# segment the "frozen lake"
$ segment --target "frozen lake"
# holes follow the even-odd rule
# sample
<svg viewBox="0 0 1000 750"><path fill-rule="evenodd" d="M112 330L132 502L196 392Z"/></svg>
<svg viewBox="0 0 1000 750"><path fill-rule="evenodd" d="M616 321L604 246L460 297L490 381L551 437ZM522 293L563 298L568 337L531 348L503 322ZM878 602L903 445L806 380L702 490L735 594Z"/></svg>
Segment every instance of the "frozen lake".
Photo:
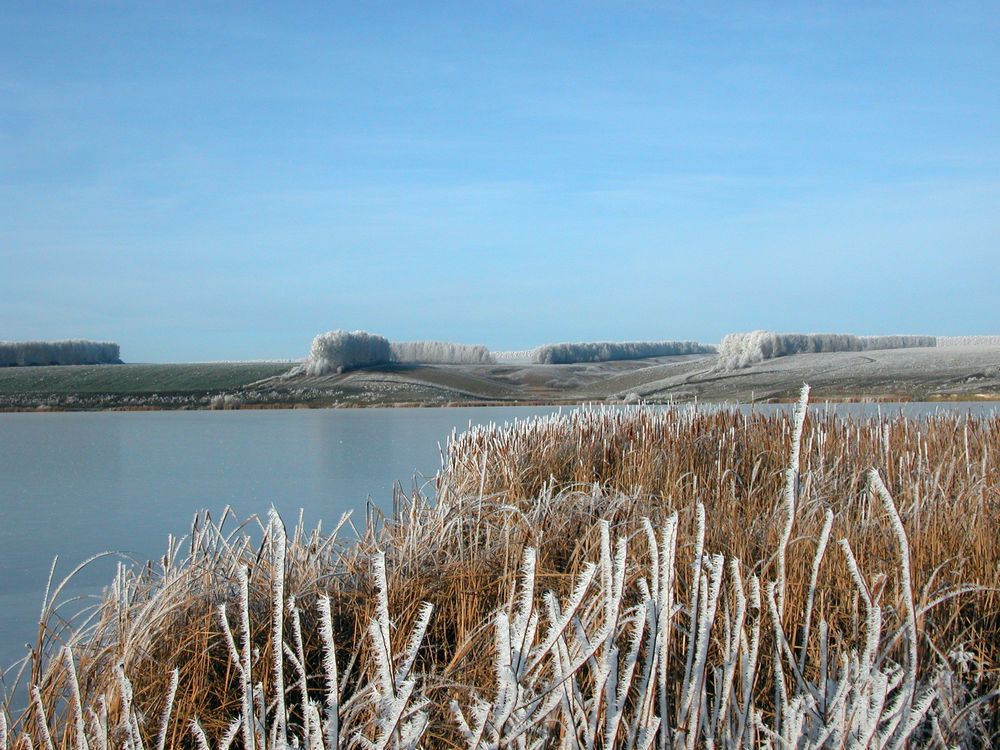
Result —
<svg viewBox="0 0 1000 750"><path fill-rule="evenodd" d="M326 528L336 522L342 512L353 509L356 524L363 524L367 500L388 511L395 481L409 491L416 475L418 484L430 479L440 466L440 449L453 429L463 429L471 423L501 422L556 411L545 407L494 407L488 408L61 413L35 414L0 414L0 664L6 666L25 654L24 643L34 640L37 617L49 568L56 554L62 574L95 553L113 549L142 561L162 555L168 534L186 535L195 511L208 509L217 517L228 503L241 518L276 507L290 524L304 508L307 527L322 519ZM847 415L886 413L928 414L941 409L990 413L995 404L839 405L836 412ZM71 593L94 593L113 578L115 558L97 561L79 576Z"/></svg>

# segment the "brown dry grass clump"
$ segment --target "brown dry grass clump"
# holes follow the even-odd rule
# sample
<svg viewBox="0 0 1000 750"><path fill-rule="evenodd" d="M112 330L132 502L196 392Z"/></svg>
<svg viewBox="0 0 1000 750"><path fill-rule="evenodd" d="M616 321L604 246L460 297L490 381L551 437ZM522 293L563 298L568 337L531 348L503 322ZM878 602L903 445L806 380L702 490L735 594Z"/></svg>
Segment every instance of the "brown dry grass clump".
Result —
<svg viewBox="0 0 1000 750"><path fill-rule="evenodd" d="M477 538L494 536L503 528L504 544L537 546L546 568L566 571L566 561L586 559L595 518L601 517L633 530L643 516L657 521L677 509L681 519L681 544L690 543L694 508L703 502L707 515L706 547L739 559L749 569L764 575L772 565L782 530L781 498L792 440L792 425L788 413L633 409L586 411L516 423L513 427L479 427L457 436L449 447L441 486L449 495L468 499L482 495L499 516L484 525ZM978 418L947 413L919 420L898 416L856 420L838 418L835 411L812 409L806 417L800 454L800 482L793 537L788 548L788 610L799 613L808 585L813 554L828 509L833 512L832 539L849 538L862 570L893 572L895 555L888 521L868 487L866 472L876 468L896 502L910 543L915 588L926 598L947 587L971 582L994 590L935 609L932 623L942 643L977 642L992 663L1000 654L999 557L996 544L1000 507L1000 417ZM832 623L852 607L834 592L853 599L845 562L831 558L821 568L819 580ZM445 535L435 546L473 546L477 543ZM480 511L466 508L455 515L477 517ZM398 529L397 534L415 534L416 527ZM890 594L898 588L898 580L888 580Z"/></svg>
<svg viewBox="0 0 1000 750"><path fill-rule="evenodd" d="M240 595L239 570L247 568L251 641L262 665L270 663L275 643L270 631L276 575L282 576L283 592L300 607L307 674L320 675L323 653L316 599L329 595L344 697L371 677L371 653L365 630L377 612L369 561L377 551L385 554L394 645L400 651L425 600L436 608L417 660L433 717L423 746L455 746L459 741L444 717L448 700L489 693L496 679L492 657L493 615L507 606L528 547L537 551L537 586L566 597L586 564L600 558L603 522L615 536L642 541L644 517L657 527L678 512L678 559L687 561L698 546L698 505L704 507L704 549L739 561L746 575L780 582L780 613L792 649L803 663L819 649L814 637L801 644L808 593L815 591L813 623L828 622L831 641L856 642L865 630L865 596L880 601L886 633L905 629L906 596L897 538L880 499L869 489L867 471L876 468L893 497L909 542L921 664L951 665L955 653L979 666L983 693L998 683L992 671L1000 656L1000 569L995 543L1000 511L999 419L945 415L923 420L885 418L858 423L815 411L806 418L793 494L785 493L795 425L787 413L633 409L588 411L471 431L451 440L434 498L397 496L392 518L371 520L358 537L344 543L343 520L332 534L297 527L288 534L283 570L276 570L267 526L253 522L225 531L227 519L199 518L185 547L173 543L162 560L139 571L122 570L93 621L85 627L45 630L29 677L49 706L71 686L54 648L65 641L73 645L83 705L98 706L103 695L112 714L120 695L115 666L129 676L141 714L158 717L168 701L169 668L179 669L179 684L166 736L169 748L191 744L190 721L199 716L208 736L218 738L241 709L241 685L229 654L218 610L224 604L232 622ZM75 748L69 704L53 717L55 747ZM638 543L630 550L626 589L633 591L652 550ZM859 587L832 541L846 538L868 580ZM818 567L817 586L810 585L817 544L828 517L832 517L831 548ZM37 710L10 717L13 737L38 724ZM678 601L691 590L695 566L677 565ZM765 666L755 678L755 692L766 697L774 685ZM684 637L670 657L679 675L685 673ZM890 638L885 649L902 665L905 638L894 647ZM263 669L253 676L268 692L275 677ZM153 722L141 731L153 742Z"/></svg>

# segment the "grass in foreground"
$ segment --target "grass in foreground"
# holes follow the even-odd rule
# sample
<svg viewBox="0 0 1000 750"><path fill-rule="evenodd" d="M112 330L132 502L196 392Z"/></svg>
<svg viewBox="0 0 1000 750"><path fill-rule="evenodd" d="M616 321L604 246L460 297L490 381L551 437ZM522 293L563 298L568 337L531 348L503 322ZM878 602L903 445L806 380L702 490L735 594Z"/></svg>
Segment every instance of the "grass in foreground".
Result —
<svg viewBox="0 0 1000 750"><path fill-rule="evenodd" d="M394 519L371 523L357 542L297 526L289 536L275 515L254 534L201 518L184 547L174 542L158 565L121 572L90 624L45 628L26 676L33 689L32 706L8 720L0 748L281 747L816 747L987 746L996 735L997 558L992 545L1000 488L996 455L999 420L885 420L866 424L720 413L634 410L539 420L469 433L451 442L436 501L402 497Z"/></svg>

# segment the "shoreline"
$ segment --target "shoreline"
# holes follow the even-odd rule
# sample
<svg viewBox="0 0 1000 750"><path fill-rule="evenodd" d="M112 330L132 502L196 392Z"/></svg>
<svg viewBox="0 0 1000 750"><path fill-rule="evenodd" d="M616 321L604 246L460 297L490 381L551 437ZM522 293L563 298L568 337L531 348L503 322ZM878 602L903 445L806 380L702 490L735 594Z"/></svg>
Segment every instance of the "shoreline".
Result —
<svg viewBox="0 0 1000 750"><path fill-rule="evenodd" d="M378 409L441 409L464 408L537 407L580 407L592 405L609 406L687 406L701 404L741 406L760 405L788 405L796 403L795 398L769 398L743 401L698 399L689 401L606 401L584 400L454 401L442 403L409 401L370 404L349 402L333 404L318 404L305 402L261 404L247 404L222 409L189 405L176 406L138 405L72 408L59 406L13 407L0 406L0 414L129 413L134 412L227 411L357 410ZM915 403L943 404L958 403L1000 403L1000 394L974 394L962 396L941 396L919 399L891 394L873 396L817 396L816 403L845 404L892 404Z"/></svg>

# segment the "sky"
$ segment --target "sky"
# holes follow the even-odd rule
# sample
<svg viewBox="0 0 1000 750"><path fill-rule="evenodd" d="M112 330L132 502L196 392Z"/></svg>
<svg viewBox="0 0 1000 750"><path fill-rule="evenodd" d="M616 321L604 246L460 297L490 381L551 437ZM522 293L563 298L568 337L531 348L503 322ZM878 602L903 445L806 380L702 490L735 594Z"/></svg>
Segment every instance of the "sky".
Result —
<svg viewBox="0 0 1000 750"><path fill-rule="evenodd" d="M964 334L1000 334L1000 14L995 3L430 2L275 3L17 2L0 3L0 340L85 338L118 341L125 361L165 362L304 357L314 334L333 329L364 329L397 340L437 339L515 350L558 341L691 339L714 343L732 331Z"/></svg>

